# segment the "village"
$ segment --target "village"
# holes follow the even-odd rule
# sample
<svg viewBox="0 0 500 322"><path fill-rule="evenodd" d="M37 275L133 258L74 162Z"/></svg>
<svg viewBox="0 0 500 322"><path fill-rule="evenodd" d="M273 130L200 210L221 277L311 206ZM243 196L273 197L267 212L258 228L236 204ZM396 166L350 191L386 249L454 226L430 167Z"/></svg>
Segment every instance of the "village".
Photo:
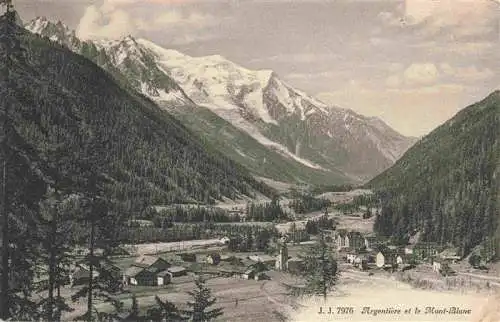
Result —
<svg viewBox="0 0 500 322"><path fill-rule="evenodd" d="M300 272L301 258L297 256L300 248L314 241L295 244L290 247L294 250L290 253L286 237L282 237L278 244L278 254L274 256L263 253L259 254L233 253L227 250L227 245L230 241L230 237L224 237L217 241L218 246L213 246L187 252L167 252L160 255L156 254L149 254L133 257L127 255L115 259L114 263L108 263L107 268L111 274L119 278L126 287L142 286L153 287L165 286L176 280L180 280L193 273L200 273L239 278L261 280L266 278L265 272L271 270L288 272L295 275ZM448 276L456 274L449 264L456 264L461 258L455 254L439 254L440 248L436 243L424 242L402 247L388 245L382 240L372 235L364 235L357 231L349 231L341 229L325 231L325 239L334 246L338 253L338 258L341 262L349 264L354 268L363 271L378 269L393 272L397 270L403 271L414 268L420 264L426 263L432 265L433 271L444 276ZM71 287L87 283L90 277L89 269L85 264L76 263L69 277ZM99 277L95 271L93 277Z"/></svg>
<svg viewBox="0 0 500 322"><path fill-rule="evenodd" d="M341 274L356 272L369 278L373 276L398 276L402 281L404 273L411 272L433 281L444 281L457 275L457 271L465 272L463 267L484 273L480 260L475 267L469 267L457 253L435 243L418 241L403 245L391 245L390 241L376 236L369 228L374 218L363 218L362 214L349 214L334 211L325 214L318 212L306 215L295 222L275 225L280 228L277 236L272 236L271 248L261 251L249 250L245 251L232 247L234 236L224 235L209 240L133 245L123 245L122 254L113 256L107 261L100 264L100 272L107 272L119 282L119 297L127 305L131 305L130 298L135 295L143 306L153 305L154 296L166 296L174 303L182 307L185 303L185 294L190 291L195 277L201 275L207 278L220 305L224 307L225 315L221 321L230 321L231 317L240 320L254 308L259 308L263 319L274 320L294 307L294 300L288 293L290 286L300 288L302 284L300 275L302 264L301 255L321 237L334 250ZM69 286L68 292L75 291L87 284L90 277L90 268L82 262L75 261L68 278ZM309 234L304 227L308 217L312 221L329 218L335 221L336 225L329 229L321 229L315 234ZM485 280L469 273L469 283L486 287L500 287L500 282L494 278ZM112 309L108 303L98 303L98 310L108 311ZM229 211L244 215L243 210L232 207ZM99 273L94 269L92 278L99 279Z"/></svg>

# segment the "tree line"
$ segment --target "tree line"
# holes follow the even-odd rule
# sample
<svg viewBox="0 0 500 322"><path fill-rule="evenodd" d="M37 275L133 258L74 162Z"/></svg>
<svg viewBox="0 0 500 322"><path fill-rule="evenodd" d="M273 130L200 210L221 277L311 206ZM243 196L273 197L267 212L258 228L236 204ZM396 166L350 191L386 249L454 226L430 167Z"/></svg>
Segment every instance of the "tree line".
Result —
<svg viewBox="0 0 500 322"><path fill-rule="evenodd" d="M246 221L272 222L274 221L289 220L290 216L281 206L277 197L275 197L268 203L261 203L257 204L255 203L251 203L247 204L246 209Z"/></svg>
<svg viewBox="0 0 500 322"><path fill-rule="evenodd" d="M318 235L321 231L322 230L328 230L335 229L336 225L336 221L332 218L328 218L327 212L326 214L316 219L310 220L309 219L306 223L305 229L308 234L314 235Z"/></svg>
<svg viewBox="0 0 500 322"><path fill-rule="evenodd" d="M163 209L159 211L151 210L140 216L141 219L150 220L155 224L155 227L165 228L169 228L178 223L201 223L205 222L220 223L241 222L240 214L231 214L226 210L215 207L180 205L176 205L167 209Z"/></svg>
<svg viewBox="0 0 500 322"><path fill-rule="evenodd" d="M291 196L292 200L289 202L288 206L292 209L298 214L302 214L310 212L324 210L332 204L329 200L322 198L316 198L312 193L308 192L300 192L296 190L291 190Z"/></svg>

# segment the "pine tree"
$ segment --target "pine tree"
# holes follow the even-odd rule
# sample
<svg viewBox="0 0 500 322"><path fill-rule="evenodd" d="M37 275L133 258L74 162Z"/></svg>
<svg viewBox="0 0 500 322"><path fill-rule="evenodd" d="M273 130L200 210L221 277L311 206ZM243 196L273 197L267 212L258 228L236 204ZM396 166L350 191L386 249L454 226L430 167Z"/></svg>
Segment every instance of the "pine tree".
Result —
<svg viewBox="0 0 500 322"><path fill-rule="evenodd" d="M45 200L41 203L40 212L41 222L39 228L40 236L41 240L40 244L43 251L42 260L42 267L46 267L48 277L47 286L41 288L48 290L48 296L41 304L43 308L43 318L49 321L59 321L63 311L69 311L70 309L61 295L60 290L65 283L65 279L69 272L68 268L73 258L71 254L71 233L73 224L68 215L75 209L72 198L67 199L53 190L49 190ZM56 296L53 291L57 291Z"/></svg>
<svg viewBox="0 0 500 322"><path fill-rule="evenodd" d="M172 303L166 300L162 301L157 295L155 298L156 303L156 307L154 307L148 310L145 319L149 321L159 322L162 321L167 321L172 322L183 321L184 319L181 314L178 308Z"/></svg>
<svg viewBox="0 0 500 322"><path fill-rule="evenodd" d="M94 297L98 296L106 301L113 301L112 294L120 290L121 284L117 277L110 274L106 267L109 262L108 257L111 251L117 244L116 228L119 224L119 219L112 210L112 204L106 197L106 187L108 180L102 173L102 164L107 162L106 150L108 142L101 137L96 136L87 141L81 142L81 149L79 159L79 179L77 186L83 196L82 201L83 216L82 220L86 223L89 231L88 239L89 253L84 260L85 264L89 266L89 280L88 284L71 297L75 301L81 297L87 296L87 311L82 318L88 321L94 321ZM99 249L104 251L99 253L95 252ZM97 99L96 104L101 100ZM98 274L98 278L93 277Z"/></svg>
<svg viewBox="0 0 500 322"><path fill-rule="evenodd" d="M334 250L325 240L323 232L320 232L319 240L315 245L311 247L304 253L299 255L303 262L303 267L301 274L305 279L306 285L304 291L305 294L322 296L325 301L329 292L333 289L337 282L339 274L336 260L334 257Z"/></svg>
<svg viewBox="0 0 500 322"><path fill-rule="evenodd" d="M8 192L7 188L9 184L7 179L9 153L8 141L8 133L9 111L10 99L7 97L3 118L2 158L3 164L2 205L2 276L0 288L0 319L6 319L10 317L10 275L10 256L9 251L10 247L9 212L9 208ZM12 5L10 1L5 3L7 6L7 12L2 18L0 29L0 36L2 48L2 61L4 61L2 73L5 77L5 82L10 90L11 83L9 77L10 71L12 67L12 59L11 57L13 49L12 43L16 40L13 22L13 14L10 9Z"/></svg>
<svg viewBox="0 0 500 322"><path fill-rule="evenodd" d="M16 22L16 12L10 0L3 0L0 4L5 5L7 10L0 18L0 93L2 110L1 117L0 149L1 203L0 223L1 227L0 294L0 319L30 320L36 317L36 305L33 301L31 295L34 289L35 265L40 250L35 241L37 221L38 203L43 195L49 178L45 177L41 163L35 164L36 159L34 151L19 134L13 121L13 112L16 106L15 91L17 84L14 80L26 70L17 67L26 61L25 51L21 46L20 39L20 30Z"/></svg>
<svg viewBox="0 0 500 322"><path fill-rule="evenodd" d="M189 321L194 322L204 322L211 321L223 314L222 308L217 308L210 310L208 309L216 303L216 298L212 297L210 289L206 285L205 279L201 275L195 280L196 290L187 293L193 297L193 301L187 303L191 309L185 311L186 317Z"/></svg>

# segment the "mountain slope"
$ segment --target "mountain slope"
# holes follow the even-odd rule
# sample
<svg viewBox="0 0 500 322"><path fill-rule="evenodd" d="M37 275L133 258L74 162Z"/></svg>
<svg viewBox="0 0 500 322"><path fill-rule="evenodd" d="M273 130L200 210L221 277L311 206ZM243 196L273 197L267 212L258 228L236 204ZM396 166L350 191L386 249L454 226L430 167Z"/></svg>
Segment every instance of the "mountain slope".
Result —
<svg viewBox="0 0 500 322"><path fill-rule="evenodd" d="M261 144L251 136L237 128L208 109L200 106L185 107L182 109L176 108L168 109L168 111L194 132L211 144L225 155L230 157L238 163L243 165L252 173L261 177L270 178L287 182L312 182L320 184L329 184L332 182L344 182L349 181L345 174L333 171L325 171L308 167L275 151Z"/></svg>
<svg viewBox="0 0 500 322"><path fill-rule="evenodd" d="M80 175L73 165L78 163L82 155L92 155L112 184L107 187L107 193L110 198L128 202L128 210L141 210L146 205L200 200L208 202L225 197L234 198L262 193L270 195L270 189L256 180L243 168L204 144L173 117L162 111L149 99L133 91L129 91L116 84L113 78L89 60L53 42L49 42L29 32L23 32L23 45L27 50L28 63L17 62L13 74L16 79L16 106L13 115L16 129L27 142L36 148L41 158L63 170L74 176ZM54 148L60 153L57 160L52 159Z"/></svg>
<svg viewBox="0 0 500 322"><path fill-rule="evenodd" d="M190 57L174 50L167 50L149 41L128 36L120 40L110 41L82 41L62 23L54 24L43 18L37 18L25 26L28 30L46 36L91 59L110 72L119 80L153 99L161 106L175 112L178 117L186 121L192 114L194 105L204 107L237 129L231 129L246 142L250 136L267 150L268 159L288 159L286 163L294 168L294 177L280 175L269 162L264 166L266 170L254 174L277 173L272 178L279 180L310 181L309 172L321 173L322 181L347 182L360 182L372 177L390 166L415 140L398 134L379 119L363 117L349 110L330 107L283 82L276 74L269 70L253 71L241 67L218 55L203 57ZM251 169L262 169L262 159L244 159L242 164ZM227 142L220 142L221 138L208 134L208 140L216 147L227 146ZM189 122L188 126L195 131L210 119L201 119L197 116L198 123ZM225 149L231 158L238 158L238 151ZM253 154L260 154L253 150L256 144L245 148Z"/></svg>
<svg viewBox="0 0 500 322"><path fill-rule="evenodd" d="M424 138L408 151L394 166L371 181L368 185L380 193L384 202L382 214L377 220L376 228L380 234L402 237L406 234L421 231L425 239L443 244L448 242L460 248L464 255L478 245L482 245L491 252L495 250L498 254L500 247L500 209L499 204L500 180L500 91L496 91L480 102L466 108Z"/></svg>
<svg viewBox="0 0 500 322"><path fill-rule="evenodd" d="M342 171L354 181L362 181L387 168L413 143L414 139L404 137L394 131L379 119L364 117L346 109L330 107L283 82L276 74L269 70L251 71L235 64L220 56L191 57L172 50L167 50L141 38L137 43L154 54L157 62L196 104L206 107L240 129L248 133L263 145L272 147L311 168Z"/></svg>

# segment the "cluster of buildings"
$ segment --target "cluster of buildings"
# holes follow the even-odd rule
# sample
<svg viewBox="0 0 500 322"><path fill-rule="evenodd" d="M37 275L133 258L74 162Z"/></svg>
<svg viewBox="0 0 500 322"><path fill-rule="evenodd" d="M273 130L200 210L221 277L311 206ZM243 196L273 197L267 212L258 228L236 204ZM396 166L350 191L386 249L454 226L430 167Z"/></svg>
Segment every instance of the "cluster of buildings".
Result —
<svg viewBox="0 0 500 322"><path fill-rule="evenodd" d="M161 286L169 284L172 280L174 278L186 275L188 270L181 266L175 266L170 263L161 257L149 256L141 256L123 273L123 285L144 286Z"/></svg>
<svg viewBox="0 0 500 322"><path fill-rule="evenodd" d="M254 254L243 257L230 256L216 252L209 253L204 255L193 253L177 253L175 263L183 262L202 263L209 265L204 272L226 276L237 276L244 279L262 280L267 278L265 272L274 269L279 271L300 272L302 263L302 259L289 257L286 241L279 242L279 254L275 256L263 254ZM121 281L123 286L140 286L155 287L167 285L177 278L188 275L188 269L182 266L174 265L170 260L157 256L139 256L135 261L126 268L120 268L111 262L107 262L100 267L93 270L92 276L94 279L99 278L101 272L105 270L111 273L117 281ZM82 262L76 264L71 270L69 278L70 286L74 286L87 284L90 278L90 268ZM219 266L210 270L209 266ZM232 265L220 265L224 262Z"/></svg>
<svg viewBox="0 0 500 322"><path fill-rule="evenodd" d="M356 267L363 270L367 269L371 265L383 269L404 269L412 267L418 263L427 261L433 264L433 269L437 272L442 273L445 268L449 272L448 264L462 259L455 254L439 255L443 248L436 243L428 242L418 242L413 245L399 246L388 245L387 241L379 238L373 235L364 235L357 231L336 230L329 233L330 240L334 243L336 248L346 261Z"/></svg>
<svg viewBox="0 0 500 322"><path fill-rule="evenodd" d="M117 281L121 280L123 285L146 286L161 286L169 284L173 278L188 274L186 268L179 266L174 266L164 259L159 257L151 256L141 256L124 271L113 263L107 261L99 264L101 267L97 268L92 271L92 277L95 279L100 277L102 271L108 273ZM75 286L85 284L89 281L91 274L88 265L81 263L76 263L71 270L69 277L69 286Z"/></svg>

